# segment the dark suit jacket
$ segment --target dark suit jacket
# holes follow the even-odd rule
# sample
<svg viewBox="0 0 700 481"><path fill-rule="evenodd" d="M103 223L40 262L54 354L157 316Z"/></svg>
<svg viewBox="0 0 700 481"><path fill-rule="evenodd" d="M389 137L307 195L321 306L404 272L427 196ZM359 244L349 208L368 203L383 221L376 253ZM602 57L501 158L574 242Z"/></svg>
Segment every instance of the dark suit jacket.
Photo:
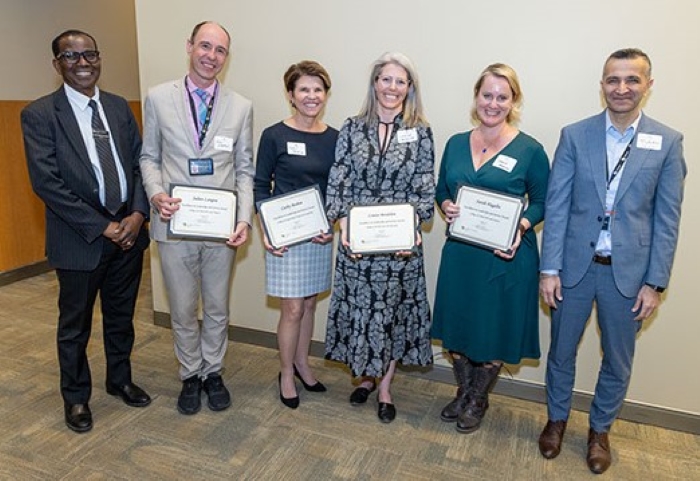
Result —
<svg viewBox="0 0 700 481"><path fill-rule="evenodd" d="M46 253L50 264L55 268L86 271L95 269L100 259L104 238L102 234L112 218L100 202L98 183L76 119L62 85L58 90L31 103L20 113L29 173L33 189L46 205ZM142 183L138 162L141 146L141 140L136 121L125 99L100 90L100 100L109 124L126 178L128 195L127 212L140 211L147 217L149 206ZM145 226L135 242L135 249L144 249L149 245Z"/></svg>

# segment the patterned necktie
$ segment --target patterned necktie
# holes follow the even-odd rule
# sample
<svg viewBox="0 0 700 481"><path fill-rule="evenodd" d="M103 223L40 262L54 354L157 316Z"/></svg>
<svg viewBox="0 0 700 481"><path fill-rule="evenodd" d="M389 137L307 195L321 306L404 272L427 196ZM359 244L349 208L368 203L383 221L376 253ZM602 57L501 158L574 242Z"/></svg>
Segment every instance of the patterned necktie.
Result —
<svg viewBox="0 0 700 481"><path fill-rule="evenodd" d="M113 215L117 213L121 206L121 189L115 161L112 152L109 133L106 129L99 114L97 105L95 101L91 99L88 104L92 111L92 119L91 124L96 148L102 172L105 192L105 208Z"/></svg>
<svg viewBox="0 0 700 481"><path fill-rule="evenodd" d="M193 92L201 99L201 103L199 103L198 110L198 117L199 131L201 132L203 126L206 120L207 112L208 109L207 104L208 93L202 89L198 88Z"/></svg>

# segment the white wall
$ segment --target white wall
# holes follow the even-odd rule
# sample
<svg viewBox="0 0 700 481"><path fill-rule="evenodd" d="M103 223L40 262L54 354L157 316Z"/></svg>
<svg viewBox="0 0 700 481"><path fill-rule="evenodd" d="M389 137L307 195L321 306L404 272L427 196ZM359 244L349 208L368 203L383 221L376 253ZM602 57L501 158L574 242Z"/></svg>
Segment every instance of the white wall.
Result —
<svg viewBox="0 0 700 481"><path fill-rule="evenodd" d="M348 2L214 0L205 3L209 15L192 14L191 3L180 0L136 0L141 92L158 83L186 73L185 41L193 25L206 17L224 24L233 35L232 54L224 82L254 101L256 140L263 128L288 115L281 78L288 64L307 58L320 61L329 71L334 82L325 120L338 128L345 117L356 113L362 101L370 63L384 51L399 50L413 58L420 73L427 112L434 129L439 160L445 141L454 133L470 128L468 121L472 84L486 64L501 60L518 70L526 97L521 128L542 142L552 156L561 126L601 111L599 83L604 58L617 47L638 46L652 57L656 82L645 112L685 133L686 156L689 167L679 250L669 290L656 317L646 323L639 338L635 371L629 393L630 400L700 415L700 385L698 378L700 327L692 298L699 293L694 275L700 266L693 248L700 243L700 228L694 221L700 214L700 187L693 159L700 155L700 135L693 121L700 109L694 82L700 75L700 32L696 27L700 6L697 1L626 0L610 1L505 0L495 3L458 0L383 2L364 0ZM236 325L274 332L278 313L264 293L264 263L258 226L251 244L240 251L232 291L232 322ZM576 389L592 393L600 356L596 329L589 327L580 350ZM432 299L443 239L444 222L438 217L425 239L428 282ZM511 369L517 379L542 384L549 338L549 321L544 309L541 313L542 361ZM154 258L155 309L168 312L157 262ZM319 306L314 339L323 340L327 298Z"/></svg>

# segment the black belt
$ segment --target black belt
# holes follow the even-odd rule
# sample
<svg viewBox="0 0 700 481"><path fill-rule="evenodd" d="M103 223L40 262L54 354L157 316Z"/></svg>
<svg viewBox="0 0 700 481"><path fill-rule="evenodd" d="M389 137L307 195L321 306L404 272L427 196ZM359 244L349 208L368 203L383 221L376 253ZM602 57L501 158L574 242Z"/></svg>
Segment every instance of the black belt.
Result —
<svg viewBox="0 0 700 481"><path fill-rule="evenodd" d="M612 257L610 256L602 256L595 254L593 257L593 262L603 265L611 265L612 263Z"/></svg>

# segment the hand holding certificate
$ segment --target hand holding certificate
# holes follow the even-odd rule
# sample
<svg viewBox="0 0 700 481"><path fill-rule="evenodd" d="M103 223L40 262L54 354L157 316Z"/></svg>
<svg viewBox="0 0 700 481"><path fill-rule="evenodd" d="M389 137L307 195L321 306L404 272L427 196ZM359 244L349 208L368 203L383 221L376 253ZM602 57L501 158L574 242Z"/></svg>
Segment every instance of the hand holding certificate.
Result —
<svg viewBox="0 0 700 481"><path fill-rule="evenodd" d="M174 212L169 224L169 234L174 237L220 240L228 240L235 228L236 196L232 191L211 188L179 185L173 185L171 191L171 197L182 198L178 210Z"/></svg>
<svg viewBox="0 0 700 481"><path fill-rule="evenodd" d="M415 207L410 204L377 204L365 206L354 206L349 210L347 223L348 227L348 237L350 251L354 254L378 254L395 253L403 251L411 251L415 248L416 238L416 216Z"/></svg>
<svg viewBox="0 0 700 481"><path fill-rule="evenodd" d="M259 202L258 209L263 228L270 244L276 249L307 241L321 234L330 230L319 187L315 185L308 188L302 189Z"/></svg>
<svg viewBox="0 0 700 481"><path fill-rule="evenodd" d="M523 198L493 191L468 186L464 186L459 189L455 203L460 207L460 214L449 226L448 235L452 238L490 249L505 251L509 251L515 238L525 203Z"/></svg>

